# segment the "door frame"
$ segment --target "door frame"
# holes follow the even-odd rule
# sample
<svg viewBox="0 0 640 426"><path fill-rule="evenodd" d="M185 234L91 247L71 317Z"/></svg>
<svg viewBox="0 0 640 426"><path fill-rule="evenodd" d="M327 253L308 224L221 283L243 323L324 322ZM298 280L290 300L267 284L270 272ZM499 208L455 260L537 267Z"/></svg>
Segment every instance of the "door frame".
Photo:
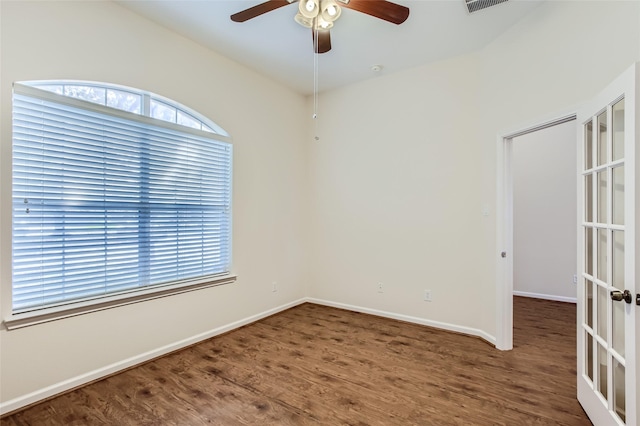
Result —
<svg viewBox="0 0 640 426"><path fill-rule="evenodd" d="M496 305L496 326L495 347L500 350L513 350L513 181L512 158L512 144L514 138L561 124L576 120L579 105L563 110L499 132L497 138L497 171L496 178L497 182L496 201ZM580 159L576 158L576 174L579 160ZM506 253L506 257L502 257L502 252Z"/></svg>

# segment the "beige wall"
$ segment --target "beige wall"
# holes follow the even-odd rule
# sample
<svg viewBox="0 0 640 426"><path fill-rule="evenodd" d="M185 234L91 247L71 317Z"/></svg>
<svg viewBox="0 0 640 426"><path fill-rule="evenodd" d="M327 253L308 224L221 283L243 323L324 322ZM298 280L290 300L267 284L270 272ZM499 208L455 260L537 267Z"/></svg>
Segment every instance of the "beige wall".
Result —
<svg viewBox="0 0 640 426"><path fill-rule="evenodd" d="M12 81L46 79L74 79L110 82L147 90L178 101L211 118L231 134L234 144L233 271L239 276L236 283L12 331L0 330L0 400L5 404L15 398L28 402L30 392L44 392L48 386L64 386L66 381L80 380L113 365L142 355L300 299L306 294L307 274L305 252L307 189L305 98L260 75L172 33L110 2L2 2L0 6L2 39L1 70L0 200L0 282L2 286L1 317L7 317L10 307L8 292L11 276L11 85ZM278 292L272 293L272 281L278 281Z"/></svg>
<svg viewBox="0 0 640 426"><path fill-rule="evenodd" d="M479 80L477 76L478 58L472 55L453 59L368 81L322 95L320 102L322 110L318 141L311 148L312 278L310 296L319 299L471 327L482 314L482 308L475 303L483 288L477 285L477 264L481 260L483 223L490 218L481 216L481 200L477 185L481 169L478 158L482 156L482 145L477 142ZM424 290L432 290L432 302L423 301ZM384 293L378 293L378 282L384 283Z"/></svg>
<svg viewBox="0 0 640 426"><path fill-rule="evenodd" d="M1 316L8 315L7 294L10 280L11 176L10 84L17 80L68 78L111 82L146 89L190 106L217 122L234 137L234 270L240 276L237 283L9 332L0 329L0 402L24 401L109 366L306 297L455 326L490 338L496 331L496 258L498 250L495 221L497 153L497 132L575 105L591 96L640 57L640 2L547 2L485 49L477 53L385 76L322 94L318 142L313 142L307 110L311 102L265 78L108 2L6 2L0 3L1 24L0 243ZM424 289L432 290L433 302L422 301ZM280 292L270 292L273 280L278 280ZM384 293L377 293L377 282L384 283Z"/></svg>
<svg viewBox="0 0 640 426"><path fill-rule="evenodd" d="M503 250L496 238L497 135L505 129L531 124L532 120L570 109L594 95L621 72L640 59L640 2L593 2L547 2L478 53L385 76L323 94L320 99L322 113L320 141L311 148L312 221L310 297L466 328L468 332L496 336L496 294L498 253ZM432 289L433 302L423 302L423 289ZM377 293L377 282L385 283L385 293ZM485 206L489 206L489 216L481 214Z"/></svg>
<svg viewBox="0 0 640 426"><path fill-rule="evenodd" d="M514 138L512 142L513 196L514 271L513 284L515 294L564 301L575 301L577 285L572 280L577 271L577 163L576 122L572 121Z"/></svg>

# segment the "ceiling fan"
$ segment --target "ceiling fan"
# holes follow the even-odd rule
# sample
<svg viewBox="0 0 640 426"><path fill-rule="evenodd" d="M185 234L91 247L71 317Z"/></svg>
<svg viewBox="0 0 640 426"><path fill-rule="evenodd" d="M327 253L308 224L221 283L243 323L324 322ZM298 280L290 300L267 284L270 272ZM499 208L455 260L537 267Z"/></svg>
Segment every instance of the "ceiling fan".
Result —
<svg viewBox="0 0 640 426"><path fill-rule="evenodd" d="M270 0L255 6L231 15L231 20L235 22L243 22L292 3L299 2L299 10L295 17L296 22L305 27L312 29L313 43L315 53L327 53L331 48L330 29L341 14L341 7L351 9L396 24L402 24L409 16L409 8L385 0Z"/></svg>

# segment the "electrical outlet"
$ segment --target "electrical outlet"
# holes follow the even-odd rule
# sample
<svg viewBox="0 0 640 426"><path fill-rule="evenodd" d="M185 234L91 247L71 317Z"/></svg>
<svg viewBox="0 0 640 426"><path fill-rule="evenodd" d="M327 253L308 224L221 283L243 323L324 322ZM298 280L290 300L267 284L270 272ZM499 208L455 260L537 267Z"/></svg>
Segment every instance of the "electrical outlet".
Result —
<svg viewBox="0 0 640 426"><path fill-rule="evenodd" d="M577 280L577 276L575 273L573 276L573 283L576 284L577 284L578 278Z"/></svg>
<svg viewBox="0 0 640 426"><path fill-rule="evenodd" d="M384 291L384 285L381 281L380 283L379 281L377 289L378 293L383 293Z"/></svg>
<svg viewBox="0 0 640 426"><path fill-rule="evenodd" d="M272 292L277 292L278 290L277 282L273 281L275 282L272 282Z"/></svg>
<svg viewBox="0 0 640 426"><path fill-rule="evenodd" d="M432 301L432 294L431 290L424 290L424 300L430 302Z"/></svg>

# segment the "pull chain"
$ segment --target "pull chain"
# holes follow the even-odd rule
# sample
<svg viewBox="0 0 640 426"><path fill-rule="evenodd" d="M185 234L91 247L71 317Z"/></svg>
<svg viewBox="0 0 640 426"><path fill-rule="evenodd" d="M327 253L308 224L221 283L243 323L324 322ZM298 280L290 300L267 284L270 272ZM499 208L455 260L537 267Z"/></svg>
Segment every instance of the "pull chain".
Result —
<svg viewBox="0 0 640 426"><path fill-rule="evenodd" d="M319 140L318 131L318 90L319 70L318 61L319 57L318 50L319 46L318 27L318 20L317 17L314 21L313 32L314 30L314 75L313 98L313 113L312 117L314 121L315 131L315 135L314 139L317 141Z"/></svg>

